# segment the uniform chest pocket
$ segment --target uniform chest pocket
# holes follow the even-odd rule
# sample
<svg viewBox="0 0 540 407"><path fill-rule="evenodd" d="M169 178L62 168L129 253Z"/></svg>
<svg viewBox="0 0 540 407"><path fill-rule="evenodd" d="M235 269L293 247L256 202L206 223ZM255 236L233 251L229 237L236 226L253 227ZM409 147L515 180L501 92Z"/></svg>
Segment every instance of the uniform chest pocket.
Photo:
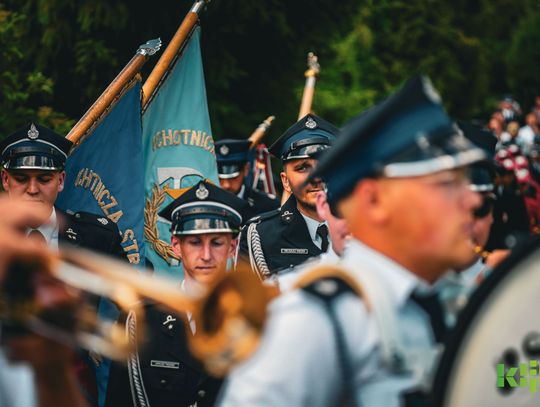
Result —
<svg viewBox="0 0 540 407"><path fill-rule="evenodd" d="M199 380L199 373L181 363L175 362L167 362L167 364L174 364L175 368L159 366L152 366L148 365L142 368L145 386L152 390L165 391L171 391L180 392L194 390L196 387Z"/></svg>

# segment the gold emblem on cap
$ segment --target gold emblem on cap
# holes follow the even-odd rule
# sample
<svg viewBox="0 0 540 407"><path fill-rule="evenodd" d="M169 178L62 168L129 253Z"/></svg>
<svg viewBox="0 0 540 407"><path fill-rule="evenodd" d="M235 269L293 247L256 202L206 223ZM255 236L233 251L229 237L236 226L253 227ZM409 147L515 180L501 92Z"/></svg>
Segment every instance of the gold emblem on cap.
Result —
<svg viewBox="0 0 540 407"><path fill-rule="evenodd" d="M228 155L228 154L230 150L226 145L222 145L219 150L220 154L224 156Z"/></svg>
<svg viewBox="0 0 540 407"><path fill-rule="evenodd" d="M30 127L30 129L27 133L29 139L34 140L38 138L39 134L39 132L33 123L32 123Z"/></svg>
<svg viewBox="0 0 540 407"><path fill-rule="evenodd" d="M313 129L317 127L318 126L316 122L313 118L309 117L308 117L305 123L305 127L311 129Z"/></svg>
<svg viewBox="0 0 540 407"><path fill-rule="evenodd" d="M209 195L209 191L208 190L205 186L204 184L200 184L197 190L196 191L196 197L201 200L202 200L206 199Z"/></svg>

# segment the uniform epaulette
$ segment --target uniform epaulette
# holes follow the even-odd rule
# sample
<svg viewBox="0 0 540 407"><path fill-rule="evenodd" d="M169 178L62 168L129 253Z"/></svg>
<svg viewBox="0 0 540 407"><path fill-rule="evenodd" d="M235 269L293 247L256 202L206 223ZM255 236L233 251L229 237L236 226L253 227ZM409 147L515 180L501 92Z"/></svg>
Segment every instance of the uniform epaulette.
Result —
<svg viewBox="0 0 540 407"><path fill-rule="evenodd" d="M264 220L277 216L280 212L280 207L276 209L271 211L265 212L250 219L246 222L245 222L244 226L245 226L252 223L257 223Z"/></svg>
<svg viewBox="0 0 540 407"><path fill-rule="evenodd" d="M72 215L77 221L86 223L101 227L108 230L115 230L114 224L111 220L104 216L101 216L86 212L80 211L73 214Z"/></svg>
<svg viewBox="0 0 540 407"><path fill-rule="evenodd" d="M362 286L344 269L340 266L336 265L321 265L302 275L294 286L303 290L313 295L326 301L330 301L335 298L346 292L350 292L362 298L363 301L368 309L371 308L368 301L368 297L364 295Z"/></svg>
<svg viewBox="0 0 540 407"><path fill-rule="evenodd" d="M304 291L321 299L325 301L331 301L336 298L345 293L351 293L356 294L355 290L348 284L343 280L337 277L327 277L313 282L307 286L301 287Z"/></svg>

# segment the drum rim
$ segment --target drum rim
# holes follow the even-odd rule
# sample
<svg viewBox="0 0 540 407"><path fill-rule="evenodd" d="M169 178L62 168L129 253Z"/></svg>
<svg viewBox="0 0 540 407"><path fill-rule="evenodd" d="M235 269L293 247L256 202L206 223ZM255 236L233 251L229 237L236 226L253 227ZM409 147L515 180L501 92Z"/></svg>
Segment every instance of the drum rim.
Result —
<svg viewBox="0 0 540 407"><path fill-rule="evenodd" d="M521 263L525 262L536 250L540 248L540 237L533 237L522 242L513 249L509 257L504 260L499 266L494 269L486 279L473 293L464 309L462 310L456 326L452 331L446 343L445 348L439 363L438 363L435 377L431 393L436 406L442 406L445 400L448 389L449 377L455 365L457 354L462 345L465 334L471 325L486 299L493 290L511 274L511 270Z"/></svg>

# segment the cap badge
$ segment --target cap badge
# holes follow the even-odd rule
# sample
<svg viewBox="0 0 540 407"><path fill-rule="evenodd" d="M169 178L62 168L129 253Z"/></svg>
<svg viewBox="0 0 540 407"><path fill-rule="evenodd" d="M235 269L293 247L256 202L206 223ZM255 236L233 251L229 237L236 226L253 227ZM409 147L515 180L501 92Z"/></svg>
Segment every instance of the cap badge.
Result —
<svg viewBox="0 0 540 407"><path fill-rule="evenodd" d="M30 129L27 133L29 139L34 140L38 138L39 134L39 132L33 123L32 123L30 127Z"/></svg>
<svg viewBox="0 0 540 407"><path fill-rule="evenodd" d="M228 155L230 150L226 145L222 145L219 150L220 154L224 156Z"/></svg>
<svg viewBox="0 0 540 407"><path fill-rule="evenodd" d="M318 125L315 120L311 117L308 117L305 123L305 127L309 129L313 129L317 127Z"/></svg>
<svg viewBox="0 0 540 407"><path fill-rule="evenodd" d="M201 200L202 200L206 199L209 195L209 191L208 190L204 185L205 184L201 184L196 191L196 197Z"/></svg>

